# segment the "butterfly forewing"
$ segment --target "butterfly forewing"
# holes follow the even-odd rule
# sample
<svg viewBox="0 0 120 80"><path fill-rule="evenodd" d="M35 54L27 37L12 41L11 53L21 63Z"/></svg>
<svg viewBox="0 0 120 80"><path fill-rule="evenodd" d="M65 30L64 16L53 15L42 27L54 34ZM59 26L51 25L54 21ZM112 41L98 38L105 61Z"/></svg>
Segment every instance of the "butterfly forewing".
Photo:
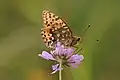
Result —
<svg viewBox="0 0 120 80"><path fill-rule="evenodd" d="M55 48L55 44L58 42L60 42L64 45L66 46L70 46L75 45L71 43L74 42L76 43L77 39L77 37L73 37L72 34L71 30L70 29L64 21L58 16L53 13L46 10L44 10L42 14L43 20L43 25L44 27L40 30L42 30L41 33L43 40L48 48L50 48L54 49Z"/></svg>

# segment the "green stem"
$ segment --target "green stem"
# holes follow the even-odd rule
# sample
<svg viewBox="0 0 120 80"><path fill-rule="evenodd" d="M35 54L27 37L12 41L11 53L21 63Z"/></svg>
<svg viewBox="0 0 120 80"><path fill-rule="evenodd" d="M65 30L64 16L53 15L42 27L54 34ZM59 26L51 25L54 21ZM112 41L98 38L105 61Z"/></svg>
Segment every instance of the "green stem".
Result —
<svg viewBox="0 0 120 80"><path fill-rule="evenodd" d="M62 65L62 60L60 60L59 65L60 63L59 69L60 67L59 74L59 80L62 80L62 69L61 71Z"/></svg>

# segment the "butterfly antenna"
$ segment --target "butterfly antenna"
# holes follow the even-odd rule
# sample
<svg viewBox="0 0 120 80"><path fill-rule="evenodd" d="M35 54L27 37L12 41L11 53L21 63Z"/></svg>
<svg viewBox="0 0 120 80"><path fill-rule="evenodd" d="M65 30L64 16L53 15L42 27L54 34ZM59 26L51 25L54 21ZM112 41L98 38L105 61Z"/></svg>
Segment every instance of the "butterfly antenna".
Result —
<svg viewBox="0 0 120 80"><path fill-rule="evenodd" d="M83 39L84 37L84 36L89 28L90 28L90 24L86 27L85 28L82 32L81 36L82 36ZM98 42L99 42L99 39L95 40Z"/></svg>
<svg viewBox="0 0 120 80"><path fill-rule="evenodd" d="M84 38L84 36L89 28L90 28L90 24L86 27L85 28L82 32L81 35L82 38L80 42L81 44Z"/></svg>
<svg viewBox="0 0 120 80"><path fill-rule="evenodd" d="M86 27L85 28L82 32L82 36L81 34L82 38L86 33L89 28L90 28L90 24Z"/></svg>

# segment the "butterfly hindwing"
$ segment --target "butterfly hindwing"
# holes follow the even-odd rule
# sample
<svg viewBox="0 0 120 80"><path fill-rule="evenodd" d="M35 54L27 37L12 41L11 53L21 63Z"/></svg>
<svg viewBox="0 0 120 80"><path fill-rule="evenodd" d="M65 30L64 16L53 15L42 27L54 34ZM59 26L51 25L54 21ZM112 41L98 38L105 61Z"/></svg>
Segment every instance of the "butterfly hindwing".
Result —
<svg viewBox="0 0 120 80"><path fill-rule="evenodd" d="M43 20L43 25L44 27L40 30L42 30L41 33L43 40L48 48L53 48L54 49L55 48L55 44L58 42L62 42L60 43L66 46L71 46L75 45L71 43L74 42L76 43L77 39L77 37L72 36L72 31L71 30L65 22L58 16L53 13L46 10L44 10L42 14Z"/></svg>

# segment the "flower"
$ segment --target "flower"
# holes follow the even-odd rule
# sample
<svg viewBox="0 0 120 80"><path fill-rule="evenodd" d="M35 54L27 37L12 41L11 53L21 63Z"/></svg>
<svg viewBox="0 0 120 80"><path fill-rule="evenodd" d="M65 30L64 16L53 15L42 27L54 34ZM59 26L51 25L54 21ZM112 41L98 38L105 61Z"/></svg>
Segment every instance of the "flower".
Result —
<svg viewBox="0 0 120 80"><path fill-rule="evenodd" d="M63 44L62 46L60 42L57 42L55 50L51 50L50 53L45 51L42 52L42 54L37 55L47 60L49 60L57 62L57 64L53 65L52 66L53 72L50 74L53 74L58 71L64 69L62 68L64 67L60 68L62 67L59 67L62 62L62 66L69 66L67 67L73 66L71 67L77 68L78 66L81 62L82 60L83 62L84 56L83 55L73 54L75 50L73 47L64 47Z"/></svg>

